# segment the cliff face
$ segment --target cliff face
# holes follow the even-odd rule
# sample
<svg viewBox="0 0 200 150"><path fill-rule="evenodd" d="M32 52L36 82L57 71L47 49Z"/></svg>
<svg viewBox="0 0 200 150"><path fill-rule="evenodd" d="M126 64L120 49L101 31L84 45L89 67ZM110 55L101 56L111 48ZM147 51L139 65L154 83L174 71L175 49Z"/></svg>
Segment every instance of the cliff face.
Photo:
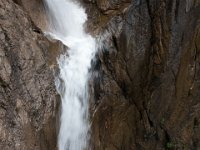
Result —
<svg viewBox="0 0 200 150"><path fill-rule="evenodd" d="M93 72L91 83L91 109L92 133L91 144L93 150L141 150L188 149L200 150L200 27L200 0L175 0L171 1L163 0L82 0L89 17L87 30L93 34L102 35L99 40L102 44L92 68ZM0 149L18 149L22 150L33 149L56 149L56 133L55 120L57 104L53 76L47 64L54 65L58 51L56 51L58 44L51 44L44 38L40 29L45 28L45 18L41 0L30 1L26 0L8 0L0 0L0 105ZM29 13L34 23L31 20L25 10Z"/></svg>
<svg viewBox="0 0 200 150"><path fill-rule="evenodd" d="M200 74L200 2L191 0L178 0L174 1L156 0L119 1L107 0L109 1L99 0L91 2L84 0L89 16L89 26L97 33L104 35L101 39L103 45L97 56L97 60L93 69L95 72L99 72L99 76L94 73L93 78L94 89L92 89L94 95L93 99L95 100L93 108L94 112L92 116L93 130L93 137L92 142L95 150L106 149L112 150L131 149L181 149L200 149Z"/></svg>
<svg viewBox="0 0 200 150"><path fill-rule="evenodd" d="M56 145L56 130L55 126L56 104L56 96L54 86L54 79L53 74L50 70L47 63L48 61L48 55L49 43L43 36L40 30L32 22L30 18L21 7L10 0L0 0L0 150L36 150L55 149Z"/></svg>

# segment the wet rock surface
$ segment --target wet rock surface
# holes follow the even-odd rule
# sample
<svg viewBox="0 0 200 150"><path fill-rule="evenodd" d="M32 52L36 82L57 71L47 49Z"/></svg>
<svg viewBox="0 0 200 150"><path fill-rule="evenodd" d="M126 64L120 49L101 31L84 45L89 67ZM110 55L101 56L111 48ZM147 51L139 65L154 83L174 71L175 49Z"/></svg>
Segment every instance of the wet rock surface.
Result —
<svg viewBox="0 0 200 150"><path fill-rule="evenodd" d="M91 145L94 150L162 150L168 149L189 150L200 150L200 144L200 24L200 2L196 0L176 0L172 1L162 0L82 0L88 16L87 31L95 35L102 35L98 39L102 44L99 49L96 59L93 63L91 85L91 112L92 132ZM52 73L48 66L54 67L58 53L59 42L50 43L44 38L40 29L45 27L45 23L40 21L44 16L40 0L33 1L19 0L13 0L15 4L10 0L0 0L0 106L0 149L43 149L56 149L56 123L57 104Z"/></svg>
<svg viewBox="0 0 200 150"><path fill-rule="evenodd" d="M10 0L0 0L0 149L3 150L47 150L56 149L56 116L57 104L53 73L49 68L48 63L48 51L50 44L47 39L45 39L41 31L33 23L33 22L25 11L17 4Z"/></svg>
<svg viewBox="0 0 200 150"><path fill-rule="evenodd" d="M149 150L172 149L187 149L196 150L200 149L200 93L200 74L199 46L200 40L200 8L199 1L188 0L184 1L179 0L175 1L156 0L120 1L108 1L98 0L90 2L85 0L85 4L89 17L89 29L101 35L100 41L103 43L98 54L93 70L93 98L93 113L91 117L92 123L92 141L93 149L98 150L120 150L124 149L128 150L143 149Z"/></svg>

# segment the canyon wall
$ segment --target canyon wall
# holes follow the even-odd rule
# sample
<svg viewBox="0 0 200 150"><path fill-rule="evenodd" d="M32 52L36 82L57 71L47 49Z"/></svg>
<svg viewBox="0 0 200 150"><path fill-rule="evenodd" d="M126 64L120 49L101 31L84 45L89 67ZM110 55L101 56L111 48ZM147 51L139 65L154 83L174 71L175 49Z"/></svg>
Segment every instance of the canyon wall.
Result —
<svg viewBox="0 0 200 150"><path fill-rule="evenodd" d="M163 0L137 0L131 1L127 0L111 0L105 1L103 0L89 1L84 0L89 16L89 26L98 34L103 35L100 40L103 44L97 56L94 68L93 81L94 88L93 89L93 107L94 113L92 114L93 136L92 141L95 150L141 150L139 149L152 150L165 149L196 150L200 149L200 73L200 1L188 0L175 0L171 1ZM98 76L95 72L99 72Z"/></svg>
<svg viewBox="0 0 200 150"><path fill-rule="evenodd" d="M45 39L41 30L33 23L28 14L22 7L10 0L0 0L0 150L55 150L57 137L56 134L56 118L57 102L53 73L49 68L48 63L48 51L50 44L47 39Z"/></svg>
<svg viewBox="0 0 200 150"><path fill-rule="evenodd" d="M82 0L84 6L88 15L87 31L94 35L102 35L98 39L102 45L99 49L96 59L93 63L91 85L91 114L92 132L91 145L94 150L162 150L168 149L189 150L200 150L200 26L200 0L194 0ZM30 1L26 0L14 0L15 4L10 0L0 0L0 69L0 135L0 149L42 149L56 149L56 128L57 100L55 92L53 74L49 68L48 61L52 66L52 61L58 54L53 49L58 46L45 39L41 30L45 28L45 16L41 0Z"/></svg>

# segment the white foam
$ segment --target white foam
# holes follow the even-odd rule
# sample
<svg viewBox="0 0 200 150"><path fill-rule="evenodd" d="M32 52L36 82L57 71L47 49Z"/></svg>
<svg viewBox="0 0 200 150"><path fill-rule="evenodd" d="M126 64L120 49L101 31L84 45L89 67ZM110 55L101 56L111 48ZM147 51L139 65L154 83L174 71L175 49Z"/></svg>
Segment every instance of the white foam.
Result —
<svg viewBox="0 0 200 150"><path fill-rule="evenodd" d="M61 95L62 103L61 118L59 135L58 144L59 150L81 150L88 149L88 133L89 129L88 112L88 87L89 70L91 66L91 60L93 59L95 52L95 39L84 31L84 24L87 20L87 16L84 9L77 3L73 2L70 0L45 0L46 5L49 18L50 21L49 24L50 35L54 38L59 40L68 47L68 57L66 54L59 56L58 63L60 70L59 78L56 81L57 92Z"/></svg>

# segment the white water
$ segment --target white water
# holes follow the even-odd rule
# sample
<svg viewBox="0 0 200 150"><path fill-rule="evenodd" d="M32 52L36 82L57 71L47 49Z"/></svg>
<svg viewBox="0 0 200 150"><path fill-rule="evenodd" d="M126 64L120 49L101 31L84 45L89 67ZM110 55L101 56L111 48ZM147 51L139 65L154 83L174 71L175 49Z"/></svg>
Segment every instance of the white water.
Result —
<svg viewBox="0 0 200 150"><path fill-rule="evenodd" d="M89 35L84 31L84 24L87 20L87 16L83 8L79 6L79 4L74 2L71 0L45 0L50 22L49 21L50 32L49 34L54 38L59 40L69 48L67 51L68 55L65 54L60 56L58 60L58 63L60 70L59 78L56 81L57 90L61 96L62 102L61 118L60 123L60 128L58 140L58 146L59 150L81 150L88 149L88 140L89 136L88 133L89 129L88 112L88 84L89 70L91 66L91 61L94 56L95 52L95 40Z"/></svg>

